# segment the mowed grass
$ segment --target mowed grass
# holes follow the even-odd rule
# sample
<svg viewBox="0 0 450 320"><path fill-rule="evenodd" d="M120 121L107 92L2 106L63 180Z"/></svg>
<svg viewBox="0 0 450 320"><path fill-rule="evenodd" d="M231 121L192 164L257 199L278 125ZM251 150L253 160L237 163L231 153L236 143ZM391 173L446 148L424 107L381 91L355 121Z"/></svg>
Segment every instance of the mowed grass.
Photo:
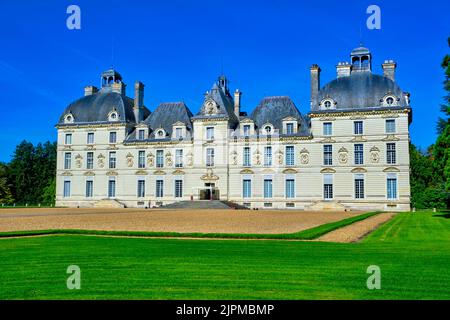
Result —
<svg viewBox="0 0 450 320"><path fill-rule="evenodd" d="M121 238L93 236L65 235L44 237L0 239L0 299L450 299L450 220L448 215L428 213L401 213L359 243L351 244L265 240L204 240ZM69 265L78 265L81 269L81 290L68 290L66 286L66 270ZM381 290L368 290L366 284L369 275L366 271L369 265L378 265L381 269Z"/></svg>

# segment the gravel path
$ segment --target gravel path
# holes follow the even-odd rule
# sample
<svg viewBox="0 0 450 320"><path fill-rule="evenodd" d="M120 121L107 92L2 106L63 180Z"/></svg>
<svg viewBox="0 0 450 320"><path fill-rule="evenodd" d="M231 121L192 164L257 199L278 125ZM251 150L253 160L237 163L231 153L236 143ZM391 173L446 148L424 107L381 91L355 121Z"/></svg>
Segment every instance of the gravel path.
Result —
<svg viewBox="0 0 450 320"><path fill-rule="evenodd" d="M344 227L333 231L326 234L318 238L317 241L333 242L337 242L346 243L355 242L360 240L369 233L376 229L382 224L390 220L395 214L393 213L382 213Z"/></svg>
<svg viewBox="0 0 450 320"><path fill-rule="evenodd" d="M327 223L341 220L361 214L361 212L322 212L262 210L257 211L249 210L158 210L124 209L69 209L65 208L41 209L33 209L0 209L0 232L32 230L65 229L105 230L128 231L152 231L216 233L245 233L266 234L293 233Z"/></svg>

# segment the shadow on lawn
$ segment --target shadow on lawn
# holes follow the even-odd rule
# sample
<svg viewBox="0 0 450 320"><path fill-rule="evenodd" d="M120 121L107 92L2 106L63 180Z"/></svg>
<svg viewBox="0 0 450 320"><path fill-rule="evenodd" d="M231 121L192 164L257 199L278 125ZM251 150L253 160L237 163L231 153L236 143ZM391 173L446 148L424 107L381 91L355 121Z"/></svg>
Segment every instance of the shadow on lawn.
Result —
<svg viewBox="0 0 450 320"><path fill-rule="evenodd" d="M448 210L443 210L443 212L438 214L434 214L433 217L443 218L448 219L450 219L450 211Z"/></svg>

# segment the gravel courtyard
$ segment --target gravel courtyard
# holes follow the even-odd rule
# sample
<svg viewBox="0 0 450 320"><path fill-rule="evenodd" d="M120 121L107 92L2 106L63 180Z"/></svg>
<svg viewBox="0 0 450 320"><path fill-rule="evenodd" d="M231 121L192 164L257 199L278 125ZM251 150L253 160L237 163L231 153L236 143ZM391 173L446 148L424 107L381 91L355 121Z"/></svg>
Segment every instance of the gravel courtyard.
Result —
<svg viewBox="0 0 450 320"><path fill-rule="evenodd" d="M249 210L173 210L153 209L149 210L139 209L98 209L46 208L36 209L29 208L25 209L0 209L0 232L31 230L64 229L106 230L125 231L159 231L182 232L221 233L259 233L264 234L293 233L327 223L340 220L361 214L361 212L321 212L266 210L253 211Z"/></svg>

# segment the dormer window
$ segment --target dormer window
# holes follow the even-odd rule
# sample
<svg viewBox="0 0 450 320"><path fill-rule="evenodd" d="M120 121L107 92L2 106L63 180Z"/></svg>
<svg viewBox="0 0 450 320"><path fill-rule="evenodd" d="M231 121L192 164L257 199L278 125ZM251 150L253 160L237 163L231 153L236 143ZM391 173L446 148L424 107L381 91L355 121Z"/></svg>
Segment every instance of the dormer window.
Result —
<svg viewBox="0 0 450 320"><path fill-rule="evenodd" d="M182 134L183 129L181 128L176 128L175 131L175 138L177 139L181 139L183 137Z"/></svg>
<svg viewBox="0 0 450 320"><path fill-rule="evenodd" d="M243 128L243 134L246 138L247 137L250 135L250 125L244 125Z"/></svg>
<svg viewBox="0 0 450 320"><path fill-rule="evenodd" d="M162 129L158 129L155 134L155 138L160 139L164 138L165 136L165 131Z"/></svg>
<svg viewBox="0 0 450 320"><path fill-rule="evenodd" d="M322 102L320 104L322 110L326 110L335 109L336 102L332 99L330 98L329 98L322 100Z"/></svg>
<svg viewBox="0 0 450 320"><path fill-rule="evenodd" d="M389 94L387 95L381 99L381 102L383 106L388 107L398 106L398 101L399 99L393 95Z"/></svg>
<svg viewBox="0 0 450 320"><path fill-rule="evenodd" d="M74 118L72 114L71 113L67 114L64 118L64 122L67 123L72 123L74 122Z"/></svg>
<svg viewBox="0 0 450 320"><path fill-rule="evenodd" d="M138 132L138 140L145 140L145 130L143 129L139 129Z"/></svg>
<svg viewBox="0 0 450 320"><path fill-rule="evenodd" d="M294 133L294 124L292 123L287 123L286 126L286 134L288 134L289 135Z"/></svg>
<svg viewBox="0 0 450 320"><path fill-rule="evenodd" d="M118 121L119 117L118 113L117 113L114 108L114 111L110 112L108 116L108 121L112 122L117 121Z"/></svg>
<svg viewBox="0 0 450 320"><path fill-rule="evenodd" d="M268 124L269 125L265 125L264 128L264 132L266 135L270 135L273 134L273 129L272 125Z"/></svg>

